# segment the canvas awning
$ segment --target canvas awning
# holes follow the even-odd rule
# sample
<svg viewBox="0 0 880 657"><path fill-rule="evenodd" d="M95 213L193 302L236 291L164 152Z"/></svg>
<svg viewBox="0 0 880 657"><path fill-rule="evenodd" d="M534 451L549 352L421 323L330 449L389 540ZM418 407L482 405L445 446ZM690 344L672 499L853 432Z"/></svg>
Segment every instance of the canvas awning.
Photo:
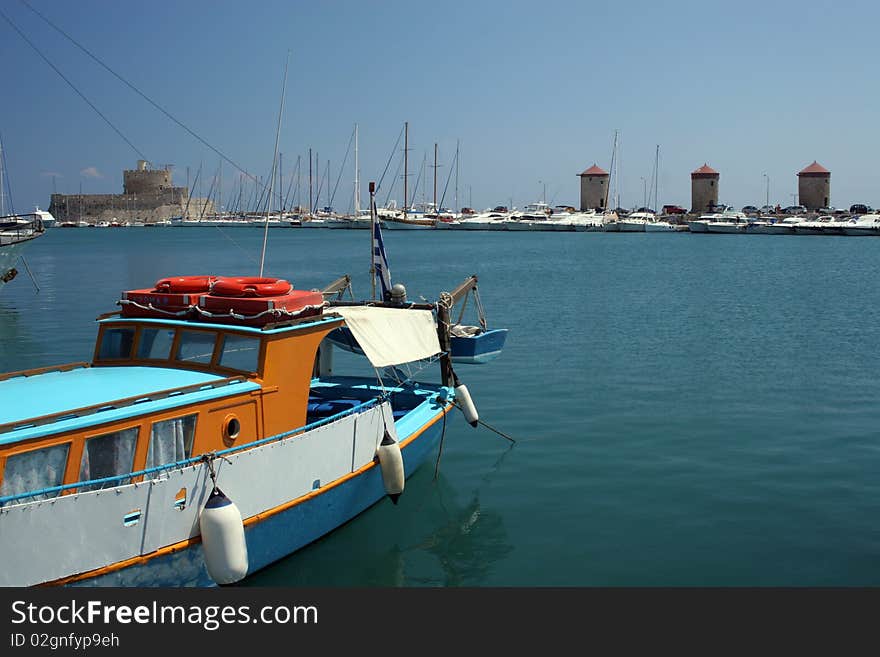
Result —
<svg viewBox="0 0 880 657"><path fill-rule="evenodd" d="M441 350L433 315L430 310L420 310L362 306L341 306L331 309L344 318L355 339L373 366L378 368L426 359L438 354Z"/></svg>

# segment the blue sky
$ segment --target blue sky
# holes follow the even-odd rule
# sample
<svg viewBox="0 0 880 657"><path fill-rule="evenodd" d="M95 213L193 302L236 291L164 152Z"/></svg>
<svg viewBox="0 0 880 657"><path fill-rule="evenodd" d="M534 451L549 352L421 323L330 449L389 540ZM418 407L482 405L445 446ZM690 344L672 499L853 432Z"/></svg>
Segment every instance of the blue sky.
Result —
<svg viewBox="0 0 880 657"><path fill-rule="evenodd" d="M248 171L265 177L271 166L285 61L290 60L280 141L284 174L291 174L298 155L307 181L307 149L318 155L322 176L329 160L331 191L340 179L333 205L343 210L352 204L353 151L339 173L356 122L358 126L361 181L380 179L405 121L409 123L410 197L424 158L432 165L434 144L438 143L440 195L447 186L444 205L454 205L454 154L459 143L458 205L522 204L537 200L577 205L579 198L578 173L594 163L609 170L615 130L619 131L620 197L624 206L641 205L660 145L659 202L690 205L690 172L706 162L721 173L719 201L737 205L764 203L768 177L771 203L792 204L797 172L815 160L832 171L832 205L880 204L877 119L876 46L880 14L877 3L736 2L446 2L155 1L149 2L27 0L34 7L207 142ZM0 17L3 94L0 122L15 208L46 207L53 188L65 194L121 192L123 168L133 168L140 150L155 165L174 164L174 183L182 185L202 166L202 181L217 173L221 158L108 73L17 0L6 0L0 7L40 50L119 130L135 149L124 140ZM377 198L403 200L394 158ZM223 162L224 198L237 193L239 174ZM424 196L433 197L433 173L426 169Z"/></svg>

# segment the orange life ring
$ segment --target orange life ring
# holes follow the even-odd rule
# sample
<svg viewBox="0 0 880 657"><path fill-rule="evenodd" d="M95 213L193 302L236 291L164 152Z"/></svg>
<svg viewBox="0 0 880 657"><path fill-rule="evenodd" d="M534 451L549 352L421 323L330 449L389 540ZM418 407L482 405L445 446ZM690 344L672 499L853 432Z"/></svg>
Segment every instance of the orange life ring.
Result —
<svg viewBox="0 0 880 657"><path fill-rule="evenodd" d="M191 293L208 292L216 279L216 276L183 276L160 279L155 286L155 292L166 293Z"/></svg>
<svg viewBox="0 0 880 657"><path fill-rule="evenodd" d="M214 280L211 290L211 295L229 297L264 297L279 296L287 294L292 290L292 285L287 280L271 278L251 277L243 277L231 278L221 277Z"/></svg>

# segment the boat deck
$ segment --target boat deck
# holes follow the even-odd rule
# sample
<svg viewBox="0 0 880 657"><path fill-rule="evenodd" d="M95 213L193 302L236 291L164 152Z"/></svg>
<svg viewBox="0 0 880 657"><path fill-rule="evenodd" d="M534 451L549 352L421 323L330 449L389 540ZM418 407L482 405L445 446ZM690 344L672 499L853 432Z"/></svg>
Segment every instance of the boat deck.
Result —
<svg viewBox="0 0 880 657"><path fill-rule="evenodd" d="M181 406L261 389L259 384L244 379L182 369L136 366L114 367L81 367L27 373L0 380L0 445L135 416L154 413Z"/></svg>

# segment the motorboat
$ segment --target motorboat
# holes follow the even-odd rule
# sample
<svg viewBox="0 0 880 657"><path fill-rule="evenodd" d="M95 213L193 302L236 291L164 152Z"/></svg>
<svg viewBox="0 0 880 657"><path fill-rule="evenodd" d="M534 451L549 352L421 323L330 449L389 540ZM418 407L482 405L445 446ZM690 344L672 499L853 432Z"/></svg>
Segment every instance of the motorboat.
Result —
<svg viewBox="0 0 880 657"><path fill-rule="evenodd" d="M880 235L880 214L866 214L854 217L844 224L843 231L845 235L854 236L876 236Z"/></svg>
<svg viewBox="0 0 880 657"><path fill-rule="evenodd" d="M619 232L646 232L646 225L650 222L656 221L656 214L652 212L642 211L636 211L630 213L625 217L619 219L617 223Z"/></svg>

